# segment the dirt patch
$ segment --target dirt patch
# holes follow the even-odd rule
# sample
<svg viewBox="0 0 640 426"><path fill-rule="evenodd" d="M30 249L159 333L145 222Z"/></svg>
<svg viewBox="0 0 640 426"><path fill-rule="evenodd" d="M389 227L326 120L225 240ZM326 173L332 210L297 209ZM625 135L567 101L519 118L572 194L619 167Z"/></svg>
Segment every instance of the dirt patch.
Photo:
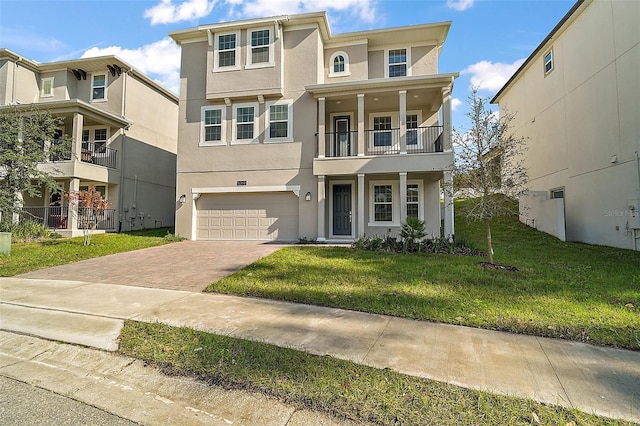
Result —
<svg viewBox="0 0 640 426"><path fill-rule="evenodd" d="M516 272L520 270L517 267L513 266L496 264L487 262L480 262L479 265L484 268L487 269L503 270L505 271Z"/></svg>

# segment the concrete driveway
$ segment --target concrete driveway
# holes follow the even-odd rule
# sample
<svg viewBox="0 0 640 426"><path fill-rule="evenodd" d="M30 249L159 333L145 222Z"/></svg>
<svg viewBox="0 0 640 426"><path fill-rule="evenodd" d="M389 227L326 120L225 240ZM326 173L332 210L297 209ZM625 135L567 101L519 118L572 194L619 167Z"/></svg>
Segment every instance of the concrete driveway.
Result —
<svg viewBox="0 0 640 426"><path fill-rule="evenodd" d="M58 280L67 280L114 284L200 292L208 285L285 246L286 245L260 242L212 241L183 241L176 243L96 258L39 270L20 275L19 278L32 278Z"/></svg>

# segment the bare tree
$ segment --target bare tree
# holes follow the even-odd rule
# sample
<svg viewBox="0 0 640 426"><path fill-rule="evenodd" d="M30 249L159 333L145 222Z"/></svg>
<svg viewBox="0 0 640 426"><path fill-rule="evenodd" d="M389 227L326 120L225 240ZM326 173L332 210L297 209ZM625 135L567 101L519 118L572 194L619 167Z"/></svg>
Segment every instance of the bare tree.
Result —
<svg viewBox="0 0 640 426"><path fill-rule="evenodd" d="M78 226L82 228L84 238L83 245L90 245L91 241L91 236L93 232L101 222L105 220L105 210L110 209L110 202L104 198L95 186L90 186L88 190L73 191L66 194L66 197L71 205L77 205L78 209Z"/></svg>
<svg viewBox="0 0 640 426"><path fill-rule="evenodd" d="M462 213L468 220L485 222L486 226L488 261L493 264L493 248L491 234L491 220L497 217L518 214L518 206L517 199L527 191L528 175L524 166L525 138L516 136L510 131L515 114L504 112L498 117L496 113L487 108L487 100L477 95L477 89L473 89L468 101L470 111L465 115L470 119L471 128L462 134L455 130L452 136L456 158L454 170L456 176L456 185L466 189L472 195ZM453 187L446 189L453 191Z"/></svg>

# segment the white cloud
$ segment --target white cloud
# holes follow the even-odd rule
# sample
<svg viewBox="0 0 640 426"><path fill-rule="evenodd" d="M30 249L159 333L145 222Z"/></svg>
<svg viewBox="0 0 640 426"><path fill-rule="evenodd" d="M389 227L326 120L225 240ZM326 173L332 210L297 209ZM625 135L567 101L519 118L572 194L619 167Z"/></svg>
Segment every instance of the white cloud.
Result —
<svg viewBox="0 0 640 426"><path fill-rule="evenodd" d="M239 14L244 17L254 17L271 16L285 14L293 14L319 11L338 12L350 12L366 22L373 22L376 14L373 0L226 0L226 3L232 6L232 8L239 7Z"/></svg>
<svg viewBox="0 0 640 426"><path fill-rule="evenodd" d="M176 94L179 90L180 72L180 59L181 55L180 48L175 44L173 40L167 37L157 42L146 45L136 49L128 49L117 46L112 46L104 48L99 48L95 47L88 50L82 55L83 58L110 55L116 55L139 70L146 74Z"/></svg>
<svg viewBox="0 0 640 426"><path fill-rule="evenodd" d="M450 8L459 11L463 11L473 7L474 3L475 0L447 0L446 5Z"/></svg>
<svg viewBox="0 0 640 426"><path fill-rule="evenodd" d="M452 111L456 111L461 104L462 106L462 102L460 99L456 98L452 98L451 101L451 109Z"/></svg>
<svg viewBox="0 0 640 426"><path fill-rule="evenodd" d="M187 0L174 4L173 0L163 0L158 4L144 11L144 17L151 19L151 25L173 23L183 21L192 21L207 16L212 12L217 0Z"/></svg>
<svg viewBox="0 0 640 426"><path fill-rule="evenodd" d="M498 62L482 61L476 63L469 66L460 72L462 75L466 74L470 74L471 88L475 87L479 90L496 91L500 89L522 64L525 60L523 57L510 64Z"/></svg>

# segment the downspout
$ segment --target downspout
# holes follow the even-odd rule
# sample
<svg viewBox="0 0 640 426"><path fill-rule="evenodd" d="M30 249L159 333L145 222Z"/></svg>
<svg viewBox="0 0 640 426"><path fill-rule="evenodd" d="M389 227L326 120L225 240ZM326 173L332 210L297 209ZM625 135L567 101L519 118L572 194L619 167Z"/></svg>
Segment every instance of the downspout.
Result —
<svg viewBox="0 0 640 426"><path fill-rule="evenodd" d="M121 128L121 166L119 190L119 228L118 232L122 231L122 223L125 218L124 205L125 207L124 196L124 183L125 161L126 157L125 153L126 139L126 132L127 128ZM123 80L121 114L122 118L126 118L126 84L128 71L126 71L122 74Z"/></svg>

